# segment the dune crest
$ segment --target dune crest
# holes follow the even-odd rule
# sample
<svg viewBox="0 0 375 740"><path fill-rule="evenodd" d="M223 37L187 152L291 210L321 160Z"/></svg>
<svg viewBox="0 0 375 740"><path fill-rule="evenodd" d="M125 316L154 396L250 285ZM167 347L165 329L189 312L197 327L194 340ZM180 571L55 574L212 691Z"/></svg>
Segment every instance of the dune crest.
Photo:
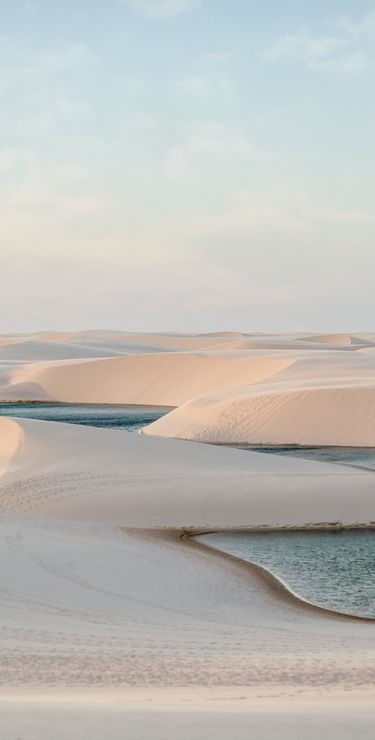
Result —
<svg viewBox="0 0 375 740"><path fill-rule="evenodd" d="M340 345L349 346L353 344L363 344L364 342L358 338L352 336L348 334L320 334L318 335L314 335L303 337L303 341L310 342L314 342L323 344Z"/></svg>

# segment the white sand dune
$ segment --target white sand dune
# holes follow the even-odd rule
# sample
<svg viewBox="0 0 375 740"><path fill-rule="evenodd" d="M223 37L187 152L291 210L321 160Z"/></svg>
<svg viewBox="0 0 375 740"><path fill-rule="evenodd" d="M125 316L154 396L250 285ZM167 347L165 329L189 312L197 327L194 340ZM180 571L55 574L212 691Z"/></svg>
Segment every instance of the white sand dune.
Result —
<svg viewBox="0 0 375 740"><path fill-rule="evenodd" d="M343 380L371 384L374 377L373 353L369 351L333 350L329 344L324 345L324 352L317 344L307 350L295 339L281 348L277 340L270 340L261 347L249 349L214 348L202 351L151 352L143 345L124 345L123 339L105 347L102 338L89 338L86 344L53 345L49 342L45 342L45 352L50 352L50 362L38 362L36 354L30 363L20 359L11 363L3 361L3 383L0 376L0 398L20 400L52 400L77 403L131 403L178 406L200 394L257 383L290 382L290 390L297 389L297 383L320 385L328 379L330 383L341 384ZM87 359L70 359L76 349L87 355ZM97 358L101 351L117 356ZM22 345L16 345L17 350L22 354ZM55 346L60 349L56 357Z"/></svg>
<svg viewBox="0 0 375 740"><path fill-rule="evenodd" d="M353 345L359 345L366 344L366 340L363 339L357 336L353 336L346 334L321 334L317 335L308 336L303 338L305 342L311 342L323 344L338 345L348 346Z"/></svg>
<svg viewBox="0 0 375 740"><path fill-rule="evenodd" d="M256 336L228 333L206 336L138 335L125 332L86 332L6 337L0 339L31 347L29 356L0 357L0 397L95 403L144 403L179 406L140 435L50 422L0 419L0 735L28 740L65 740L77 737L116 740L121 737L204 738L250 737L287 740L302 737L372 738L374 725L375 637L374 624L335 617L301 604L250 566L204 550L180 539L180 530L204 530L237 527L297 527L340 523L347 526L375 524L374 473L352 467L309 462L160 437L187 436L204 440L321 444L374 444L375 352L366 349L373 335L361 335L339 345L336 336L308 344L308 335L263 336L258 349L239 347ZM72 346L86 349L88 358L71 358ZM114 356L97 359L100 347Z"/></svg>
<svg viewBox="0 0 375 740"><path fill-rule="evenodd" d="M20 341L8 344L2 347L0 353L1 361L32 362L36 357L40 360L60 360L91 357L93 356L93 350L84 346L77 344L65 342L58 342L34 340L35 341ZM95 357L107 357L117 353L113 347L109 349L104 348L97 344L95 345Z"/></svg>
<svg viewBox="0 0 375 740"><path fill-rule="evenodd" d="M129 335L129 340L135 344L138 343L142 345L153 345L158 347L175 351L180 350L185 351L204 350L209 348L218 344L220 339L229 340L232 338L232 334L222 334L199 335L156 334L152 334Z"/></svg>
<svg viewBox="0 0 375 740"><path fill-rule="evenodd" d="M274 356L267 357L245 353L216 353L210 352L190 353L168 353L145 355L70 363L36 364L16 368L8 385L0 388L2 399L17 396L23 398L23 388L34 388L34 398L39 399L47 398L60 401L82 403L125 403L175 406L196 395L210 390L262 380L294 362L294 357Z"/></svg>
<svg viewBox="0 0 375 740"><path fill-rule="evenodd" d="M333 345L342 345L347 346L352 344L352 339L349 335L345 334L321 334L317 335L313 335L304 337L304 341L307 341L321 343L327 343Z"/></svg>
<svg viewBox="0 0 375 740"><path fill-rule="evenodd" d="M295 526L322 522L363 523L375 522L375 501L373 497L374 473L331 465L178 441L152 438L143 435L58 423L19 419L8 423L21 430L12 435L22 437L23 441L3 478L0 500L0 511L13 511L19 514L33 514L131 527L149 528L162 527L203 529L251 526ZM353 486L356 490L356 507L354 520L352 496ZM3 432L8 435L6 423Z"/></svg>
<svg viewBox="0 0 375 740"><path fill-rule="evenodd" d="M4 359L0 371L0 399L5 400L50 400L75 403L149 404L181 407L173 415L162 420L149 429L148 433L218 442L278 444L373 444L373 426L371 420L375 371L374 353L360 344L343 344L338 350L326 341L322 343L304 342L302 336L263 337L257 348L243 349L243 341L234 350L232 334L219 348L214 344L210 350L149 351L153 341L151 335L140 335L86 332L67 337L70 341L51 342L51 334L44 341L40 336L31 343L23 342L10 346L19 352L11 362ZM181 337L157 335L154 340L190 345L203 337ZM33 360L27 363L23 355L25 344L29 347ZM352 412L353 405L353 424L342 424L340 420ZM97 358L100 353L109 353L113 356ZM76 351L84 357L72 359ZM328 339L336 341L338 335L331 335ZM50 361L40 362L47 355ZM210 336L214 343L219 338ZM362 403L366 406L362 415Z"/></svg>
<svg viewBox="0 0 375 740"><path fill-rule="evenodd" d="M144 432L148 434L207 442L239 444L312 445L375 446L375 365L373 352L318 352L304 353L280 352L272 357L285 358L285 365L276 372L258 379L250 385L244 384L197 396L180 405L177 409L148 427Z"/></svg>
<svg viewBox="0 0 375 740"><path fill-rule="evenodd" d="M256 386L223 391L217 394L208 394L191 400L143 430L145 434L164 436L203 442L268 445L356 446L375 447L375 382L372 386L354 385L350 386L300 387L293 389L271 388L265 391L258 390Z"/></svg>
<svg viewBox="0 0 375 740"><path fill-rule="evenodd" d="M139 340L133 342L129 335L115 335L104 333L97 335L89 333L64 334L56 335L47 333L14 338L0 338L0 362L27 363L37 361L49 361L120 356L130 354L161 352L163 348L159 348L151 341L149 345L142 344Z"/></svg>

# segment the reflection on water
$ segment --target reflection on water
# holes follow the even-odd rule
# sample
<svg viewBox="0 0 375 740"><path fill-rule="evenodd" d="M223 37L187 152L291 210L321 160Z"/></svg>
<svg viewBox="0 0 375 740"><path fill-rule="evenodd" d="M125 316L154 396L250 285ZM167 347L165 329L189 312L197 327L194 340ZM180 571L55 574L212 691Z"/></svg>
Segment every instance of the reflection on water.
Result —
<svg viewBox="0 0 375 740"><path fill-rule="evenodd" d="M53 404L33 403L27 404L16 403L12 404L0 404L0 416L8 416L78 424L90 426L120 429L131 431L137 431L142 427L153 422L172 409L164 407L109 405L69 404Z"/></svg>
<svg viewBox="0 0 375 740"><path fill-rule="evenodd" d="M198 540L223 551L263 566L278 576L295 592L307 600L324 607L355 615L375 617L375 531L314 532L221 533L198 536Z"/></svg>

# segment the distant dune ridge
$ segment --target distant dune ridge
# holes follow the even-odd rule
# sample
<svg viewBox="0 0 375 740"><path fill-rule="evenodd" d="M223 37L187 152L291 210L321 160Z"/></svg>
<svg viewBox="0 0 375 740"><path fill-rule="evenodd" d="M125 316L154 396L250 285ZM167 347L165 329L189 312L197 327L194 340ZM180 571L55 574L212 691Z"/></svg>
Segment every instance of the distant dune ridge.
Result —
<svg viewBox="0 0 375 740"><path fill-rule="evenodd" d="M3 390L4 395L22 398L25 389L32 389L33 397L69 402L104 403L126 403L176 406L199 394L223 387L258 381L272 375L293 362L292 358L279 356L266 358L242 353L222 352L189 352L182 353L142 354L126 357L81 362L24 366L13 374L9 387Z"/></svg>
<svg viewBox="0 0 375 740"><path fill-rule="evenodd" d="M175 411L143 430L146 434L209 442L223 443L375 446L375 335L323 334L270 336L229 332L193 335L160 334L156 335L91 331L76 333L43 333L31 336L0 338L0 397L4 400L39 400L78 403L145 404L177 407Z"/></svg>

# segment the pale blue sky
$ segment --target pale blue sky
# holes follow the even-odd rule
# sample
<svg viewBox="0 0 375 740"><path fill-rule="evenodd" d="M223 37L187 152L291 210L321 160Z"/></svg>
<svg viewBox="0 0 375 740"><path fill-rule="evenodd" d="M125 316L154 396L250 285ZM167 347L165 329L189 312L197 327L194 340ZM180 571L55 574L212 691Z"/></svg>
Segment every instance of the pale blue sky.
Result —
<svg viewBox="0 0 375 740"><path fill-rule="evenodd" d="M0 203L2 260L1 331L89 327L143 330L356 330L373 329L375 248L374 153L375 2L302 0L91 0L0 0Z"/></svg>

